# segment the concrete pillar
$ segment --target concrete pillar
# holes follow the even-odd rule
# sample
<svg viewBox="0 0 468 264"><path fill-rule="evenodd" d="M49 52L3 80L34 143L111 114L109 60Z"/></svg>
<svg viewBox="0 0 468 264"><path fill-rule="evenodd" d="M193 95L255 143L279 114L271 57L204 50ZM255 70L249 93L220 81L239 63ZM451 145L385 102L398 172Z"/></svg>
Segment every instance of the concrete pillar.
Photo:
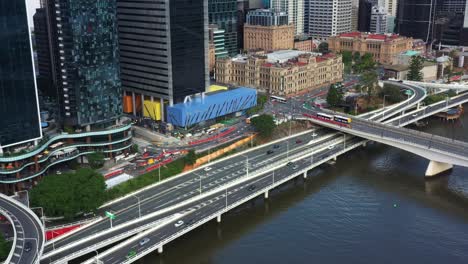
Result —
<svg viewBox="0 0 468 264"><path fill-rule="evenodd" d="M421 106L421 103L418 103L417 106L417 110L419 110Z"/></svg>
<svg viewBox="0 0 468 264"><path fill-rule="evenodd" d="M364 147L368 146L367 145L367 142L365 142L361 145Z"/></svg>
<svg viewBox="0 0 468 264"><path fill-rule="evenodd" d="M428 177L436 176L444 172L451 170L454 167L452 166L454 165L445 163L434 161L430 161L430 162L426 171L426 172L425 176Z"/></svg>
<svg viewBox="0 0 468 264"><path fill-rule="evenodd" d="M337 156L334 156L333 160L336 161L337 161Z"/></svg>
<svg viewBox="0 0 468 264"><path fill-rule="evenodd" d="M136 105L135 94L136 93L132 92L132 107L133 115L136 116Z"/></svg>
<svg viewBox="0 0 468 264"><path fill-rule="evenodd" d="M162 246L158 247L157 251L159 254L163 253L163 246L161 245Z"/></svg>
<svg viewBox="0 0 468 264"><path fill-rule="evenodd" d="M306 170L303 174L304 179L307 179L307 172Z"/></svg>
<svg viewBox="0 0 468 264"><path fill-rule="evenodd" d="M161 110L161 121L165 121L164 105L164 101L163 98L160 98Z"/></svg>
<svg viewBox="0 0 468 264"><path fill-rule="evenodd" d="M264 195L265 199L268 199L269 197L269 191L267 191L269 190L265 191Z"/></svg>
<svg viewBox="0 0 468 264"><path fill-rule="evenodd" d="M221 214L217 216L217 223L221 223Z"/></svg>
<svg viewBox="0 0 468 264"><path fill-rule="evenodd" d="M3 153L3 148L0 144L0 155L4 154Z"/></svg>
<svg viewBox="0 0 468 264"><path fill-rule="evenodd" d="M85 132L90 132L91 130L91 129L90 125L86 125L85 130L87 131Z"/></svg>
<svg viewBox="0 0 468 264"><path fill-rule="evenodd" d="M151 96L150 97L151 102L154 102L154 98L155 97Z"/></svg>

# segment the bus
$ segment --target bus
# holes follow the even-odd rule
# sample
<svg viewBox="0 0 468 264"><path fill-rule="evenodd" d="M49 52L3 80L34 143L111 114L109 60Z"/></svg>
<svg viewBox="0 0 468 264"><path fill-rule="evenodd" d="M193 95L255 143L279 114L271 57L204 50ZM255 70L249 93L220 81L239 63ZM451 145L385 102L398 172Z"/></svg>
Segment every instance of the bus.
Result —
<svg viewBox="0 0 468 264"><path fill-rule="evenodd" d="M274 102L285 103L287 102L287 99L282 97L276 96L270 96L270 100Z"/></svg>
<svg viewBox="0 0 468 264"><path fill-rule="evenodd" d="M334 117L334 121L345 124L349 124L353 121L352 120L351 118L335 115Z"/></svg>
<svg viewBox="0 0 468 264"><path fill-rule="evenodd" d="M105 174L104 173L104 178L107 179L109 179L120 175L124 173L124 169L122 168L120 169L116 169L118 170L111 171Z"/></svg>
<svg viewBox="0 0 468 264"><path fill-rule="evenodd" d="M330 115L323 113L317 113L317 116L319 119L330 120L330 121L335 119L334 118L332 115Z"/></svg>

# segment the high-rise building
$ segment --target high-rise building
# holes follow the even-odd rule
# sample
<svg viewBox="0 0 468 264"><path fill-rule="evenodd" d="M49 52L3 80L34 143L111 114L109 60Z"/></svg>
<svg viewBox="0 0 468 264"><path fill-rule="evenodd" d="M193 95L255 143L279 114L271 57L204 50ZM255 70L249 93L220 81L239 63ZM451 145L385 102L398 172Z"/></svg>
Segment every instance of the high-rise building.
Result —
<svg viewBox="0 0 468 264"><path fill-rule="evenodd" d="M370 32L380 34L387 33L387 13L384 7L376 5L372 7L371 13L370 26Z"/></svg>
<svg viewBox="0 0 468 264"><path fill-rule="evenodd" d="M396 17L397 12L398 0L386 0L385 3L386 3L385 7L389 16Z"/></svg>
<svg viewBox="0 0 468 264"><path fill-rule="evenodd" d="M246 16L250 8L250 1L248 0L238 0L237 5L237 49L242 51L243 47L243 30L246 19ZM264 6L263 5L260 0L260 6ZM251 4L256 4L257 3L253 3Z"/></svg>
<svg viewBox="0 0 468 264"><path fill-rule="evenodd" d="M183 101L186 96L205 91L209 81L209 69L208 12L208 0L198 1L174 0L151 0L147 1L135 0L117 0L117 12L119 36L121 77L124 93L124 112L139 115L145 115L145 112L153 112L153 108L157 114L151 117L158 119L165 119L164 106ZM228 48L228 33L225 33L225 47Z"/></svg>
<svg viewBox="0 0 468 264"><path fill-rule="evenodd" d="M309 19L308 34L316 38L326 39L327 38L341 33L350 32L352 28L352 0L308 0L309 8Z"/></svg>
<svg viewBox="0 0 468 264"><path fill-rule="evenodd" d="M229 54L232 56L236 55L238 53L237 42L237 4L237 0L208 0L208 5L209 23L218 25L219 28L225 30L226 40L226 48ZM201 5L203 0L198 0L195 2L200 2Z"/></svg>
<svg viewBox="0 0 468 264"><path fill-rule="evenodd" d="M398 9L396 21L396 32L404 36L423 39L424 41L429 42L431 38L432 26L434 18L435 10L433 7L433 0L400 0L398 4Z"/></svg>
<svg viewBox="0 0 468 264"><path fill-rule="evenodd" d="M49 2L48 7L49 28L51 32L51 48L54 54L54 69L56 76L55 80L61 97L61 108L64 125L75 127L84 127L88 130L93 126L105 126L117 119L122 113L122 92L120 80L119 53L117 30L116 1L112 0L89 1L85 0L56 0Z"/></svg>
<svg viewBox="0 0 468 264"><path fill-rule="evenodd" d="M0 154L5 147L37 140L42 137L40 125L38 96L36 86L30 35L28 24L28 18L25 1L13 1L5 0L0 2L0 111L1 115L0 128Z"/></svg>
<svg viewBox="0 0 468 264"><path fill-rule="evenodd" d="M251 50L260 49L270 51L284 49L292 49L294 46L294 25L289 23L288 15L286 13L273 10L257 10L249 12L247 16L247 21L244 27L244 50Z"/></svg>
<svg viewBox="0 0 468 264"><path fill-rule="evenodd" d="M352 31L356 31L358 30L359 16L359 4L360 0L352 0L352 22L351 20L352 26Z"/></svg>
<svg viewBox="0 0 468 264"><path fill-rule="evenodd" d="M211 43L214 45L216 58L229 56L227 50L226 52L225 43L225 30L221 29L219 29L217 25L209 25L209 43Z"/></svg>
<svg viewBox="0 0 468 264"><path fill-rule="evenodd" d="M33 17L34 27L35 46L36 50L38 66L37 71L38 75L37 80L38 89L44 94L56 98L57 96L57 90L53 84L52 71L52 66L50 50L49 34L47 18L46 10L45 6L37 9Z"/></svg>
<svg viewBox="0 0 468 264"><path fill-rule="evenodd" d="M276 10L286 12L288 16L289 23L295 25L295 35L302 35L304 32L304 19L305 13L304 15L305 9L304 0L271 0L271 8Z"/></svg>
<svg viewBox="0 0 468 264"><path fill-rule="evenodd" d="M368 0L360 0L359 9L358 29L358 31L363 32L370 32L370 24L372 8L372 3Z"/></svg>

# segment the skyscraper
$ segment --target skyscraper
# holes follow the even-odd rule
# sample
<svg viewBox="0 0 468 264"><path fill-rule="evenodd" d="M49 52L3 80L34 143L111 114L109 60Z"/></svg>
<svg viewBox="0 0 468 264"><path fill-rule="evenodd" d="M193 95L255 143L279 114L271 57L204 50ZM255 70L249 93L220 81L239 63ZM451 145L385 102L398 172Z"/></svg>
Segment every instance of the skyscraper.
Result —
<svg viewBox="0 0 468 264"><path fill-rule="evenodd" d="M36 87L30 35L29 31L26 7L25 1L20 1L2 0L0 3L0 111L1 115L0 122L0 153L2 153L2 149L6 147L39 139L42 136L40 126L39 110L37 89Z"/></svg>
<svg viewBox="0 0 468 264"><path fill-rule="evenodd" d="M57 90L54 88L52 76L52 66L50 52L49 34L48 29L47 22L46 7L42 7L37 9L33 17L34 25L34 30L35 44L38 64L38 68L37 70L38 74L37 78L38 88L42 93L53 97L57 97Z"/></svg>
<svg viewBox="0 0 468 264"><path fill-rule="evenodd" d="M372 3L368 0L360 0L359 7L359 12L358 27L358 31L363 32L370 32L370 24L372 7Z"/></svg>
<svg viewBox="0 0 468 264"><path fill-rule="evenodd" d="M271 0L271 8L280 11L286 12L288 15L289 23L294 24L295 28L295 35L302 35L304 32L304 9L305 5L304 4L304 0Z"/></svg>
<svg viewBox="0 0 468 264"><path fill-rule="evenodd" d="M182 102L186 96L205 91L209 81L208 64L208 0L198 1L174 0L151 0L147 1L135 0L117 0L117 10L119 30L120 59L122 86L125 93L124 111L140 115L147 109L151 112L153 107L159 120L164 118L164 105ZM226 33L225 46L229 42ZM235 41L234 46L238 46Z"/></svg>
<svg viewBox="0 0 468 264"><path fill-rule="evenodd" d="M387 32L387 13L384 7L376 5L372 7L371 13L370 26L370 32L372 33L383 34Z"/></svg>
<svg viewBox="0 0 468 264"><path fill-rule="evenodd" d="M330 36L334 36L341 33L350 32L352 29L352 0L308 0L309 4L309 19L308 34L317 38L326 38Z"/></svg>
<svg viewBox="0 0 468 264"><path fill-rule="evenodd" d="M56 83L61 94L62 116L65 125L90 129L92 125L105 125L119 117L122 113L122 91L120 81L116 10L116 0L57 0L48 2L49 27L51 31L51 48L54 54L54 71L56 75Z"/></svg>
<svg viewBox="0 0 468 264"><path fill-rule="evenodd" d="M229 54L232 56L236 55L238 53L237 44L237 0L208 0L208 4L209 24L216 24L221 29L225 29L226 41L226 48ZM203 0L196 0L202 4Z"/></svg>

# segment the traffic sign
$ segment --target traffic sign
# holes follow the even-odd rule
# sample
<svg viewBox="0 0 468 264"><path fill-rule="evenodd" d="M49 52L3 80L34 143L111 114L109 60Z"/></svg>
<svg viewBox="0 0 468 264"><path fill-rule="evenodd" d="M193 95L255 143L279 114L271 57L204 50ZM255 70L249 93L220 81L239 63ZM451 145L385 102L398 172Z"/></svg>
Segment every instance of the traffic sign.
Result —
<svg viewBox="0 0 468 264"><path fill-rule="evenodd" d="M116 216L114 216L116 215L110 212L106 211L105 214L107 217L113 220L114 220Z"/></svg>

